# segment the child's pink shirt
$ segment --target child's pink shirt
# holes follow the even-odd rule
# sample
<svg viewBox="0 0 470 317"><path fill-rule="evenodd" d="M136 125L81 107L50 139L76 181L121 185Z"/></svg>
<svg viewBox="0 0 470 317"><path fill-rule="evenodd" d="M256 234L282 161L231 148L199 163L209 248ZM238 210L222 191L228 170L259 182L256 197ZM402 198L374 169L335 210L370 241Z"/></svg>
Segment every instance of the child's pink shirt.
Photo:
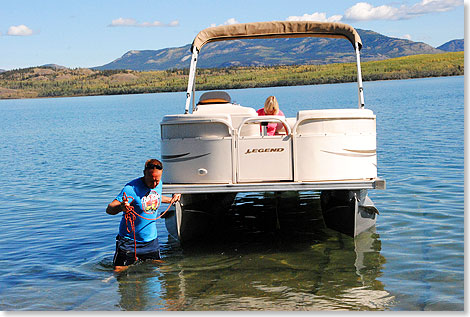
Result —
<svg viewBox="0 0 470 317"><path fill-rule="evenodd" d="M280 123L268 123L267 132L267 133L269 136L273 136L275 133L277 129L278 125L283 125ZM262 116L266 115L263 107L262 109L257 110L257 114L260 116ZM277 115L280 116L284 116L284 114L280 109ZM261 130L261 127L260 128Z"/></svg>

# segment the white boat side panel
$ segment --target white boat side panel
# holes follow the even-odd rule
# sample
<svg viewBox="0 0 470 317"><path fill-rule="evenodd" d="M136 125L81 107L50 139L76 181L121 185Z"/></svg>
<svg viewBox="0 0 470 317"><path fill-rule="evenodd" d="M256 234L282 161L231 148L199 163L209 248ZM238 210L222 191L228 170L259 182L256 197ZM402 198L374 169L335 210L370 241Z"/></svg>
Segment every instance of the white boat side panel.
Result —
<svg viewBox="0 0 470 317"><path fill-rule="evenodd" d="M214 114L196 111L197 114L165 116L162 125L162 152L166 170L164 182L185 184L282 181L298 181L302 182L368 179L377 178L376 133L375 115L370 109L335 109L298 111L297 120L288 117L288 125L294 127L292 136L261 137L259 124L245 124L241 130L231 130L240 128L238 124L249 118L259 119L254 113L254 109L231 104L224 104L227 108L240 110L236 113ZM224 110L224 105L218 105L209 105L214 109Z"/></svg>
<svg viewBox="0 0 470 317"><path fill-rule="evenodd" d="M206 183L232 183L232 138L229 137L225 138L197 138L175 139L162 139L162 158L164 165L163 182L167 184L174 184L191 183L195 184Z"/></svg>
<svg viewBox="0 0 470 317"><path fill-rule="evenodd" d="M243 137L238 140L239 167L238 182L267 181L277 181L292 180L292 157L291 136L270 136L266 137Z"/></svg>
<svg viewBox="0 0 470 317"><path fill-rule="evenodd" d="M377 178L377 172L376 139L375 135L336 135L326 136L319 135L317 136L302 136L295 139L296 151L297 173L298 181L318 181Z"/></svg>
<svg viewBox="0 0 470 317"><path fill-rule="evenodd" d="M296 134L305 135L339 135L337 134L346 135L375 135L375 129L376 125L375 118L349 118L337 119L333 118L331 119L304 119L298 126L297 124Z"/></svg>
<svg viewBox="0 0 470 317"><path fill-rule="evenodd" d="M368 179L377 177L376 134L376 123L375 116L370 109L328 109L326 110L313 110L299 111L297 115L298 120L294 129L294 133L295 177L296 181L320 181L354 179Z"/></svg>
<svg viewBox="0 0 470 317"><path fill-rule="evenodd" d="M162 139L179 139L186 138L209 137L227 137L231 135L229 128L226 124L222 123L215 122L209 123L182 123L180 124L163 125L161 131Z"/></svg>

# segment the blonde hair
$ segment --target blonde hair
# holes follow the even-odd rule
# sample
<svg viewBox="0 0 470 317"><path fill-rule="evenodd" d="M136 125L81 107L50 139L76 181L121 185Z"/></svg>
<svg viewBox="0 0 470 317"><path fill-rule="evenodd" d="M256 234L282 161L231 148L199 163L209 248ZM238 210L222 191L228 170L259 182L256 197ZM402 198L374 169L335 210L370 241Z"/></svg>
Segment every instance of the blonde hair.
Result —
<svg viewBox="0 0 470 317"><path fill-rule="evenodd" d="M279 105L277 100L275 96L269 96L266 100L264 106L264 111L266 115L270 114L275 115L279 112Z"/></svg>

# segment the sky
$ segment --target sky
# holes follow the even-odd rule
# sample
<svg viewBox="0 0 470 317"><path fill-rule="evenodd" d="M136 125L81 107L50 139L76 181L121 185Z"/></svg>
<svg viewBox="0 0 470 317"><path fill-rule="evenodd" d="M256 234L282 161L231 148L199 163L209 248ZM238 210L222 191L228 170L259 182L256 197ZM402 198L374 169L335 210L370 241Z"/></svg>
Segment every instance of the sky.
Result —
<svg viewBox="0 0 470 317"><path fill-rule="evenodd" d="M464 17L467 4L464 0L405 0L361 1L337 0L333 1L317 0L239 0L235 1L215 0L78 0L0 0L0 69L8 70L50 64L57 64L71 68L100 66L115 60L131 50L154 50L190 44L199 31L207 27L227 24L269 21L304 20L340 22L347 23L356 28L370 30L392 37L403 38L437 47L451 40L464 38Z"/></svg>

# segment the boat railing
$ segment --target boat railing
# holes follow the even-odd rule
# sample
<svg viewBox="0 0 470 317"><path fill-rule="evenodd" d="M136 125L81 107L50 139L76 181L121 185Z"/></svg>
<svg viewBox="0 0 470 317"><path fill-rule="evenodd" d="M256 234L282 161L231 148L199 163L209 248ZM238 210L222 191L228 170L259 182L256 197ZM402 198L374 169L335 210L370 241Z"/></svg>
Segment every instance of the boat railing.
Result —
<svg viewBox="0 0 470 317"><path fill-rule="evenodd" d="M284 128L285 134L290 135L291 133L291 129L289 125L285 119L281 117L277 116L262 116L258 117L251 117L244 119L241 123L239 127L239 131L238 132L239 136L245 136L242 132L243 129L250 124L252 124L273 123L273 122L282 124Z"/></svg>

